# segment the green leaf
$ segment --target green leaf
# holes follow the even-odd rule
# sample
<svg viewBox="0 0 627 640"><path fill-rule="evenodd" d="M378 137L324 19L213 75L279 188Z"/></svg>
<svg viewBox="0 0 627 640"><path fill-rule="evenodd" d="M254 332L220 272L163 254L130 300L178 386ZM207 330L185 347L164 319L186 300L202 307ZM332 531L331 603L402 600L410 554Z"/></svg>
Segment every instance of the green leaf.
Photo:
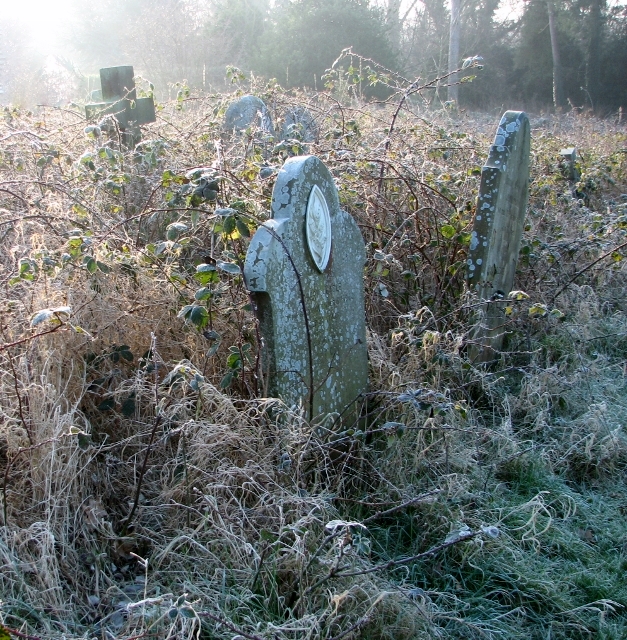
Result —
<svg viewBox="0 0 627 640"><path fill-rule="evenodd" d="M84 451L90 448L91 444L91 435L81 432L77 434L78 445L80 449Z"/></svg>
<svg viewBox="0 0 627 640"><path fill-rule="evenodd" d="M230 274L240 274L241 272L240 267L235 263L229 262L217 261L216 266L221 270L226 272Z"/></svg>
<svg viewBox="0 0 627 640"><path fill-rule="evenodd" d="M228 356L227 361L227 366L231 369L236 370L240 368L242 363L240 354L239 353L232 353Z"/></svg>
<svg viewBox="0 0 627 640"><path fill-rule="evenodd" d="M113 409L115 405L115 400L112 398L108 398L100 403L97 407L98 410L104 412Z"/></svg>
<svg viewBox="0 0 627 640"><path fill-rule="evenodd" d="M98 268L96 261L93 257L89 256L85 256L83 260L83 264L87 270L87 271L91 273L95 273L95 272Z"/></svg>
<svg viewBox="0 0 627 640"><path fill-rule="evenodd" d="M530 317L542 317L546 315L548 311L546 305L537 303L530 308L528 312Z"/></svg>
<svg viewBox="0 0 627 640"><path fill-rule="evenodd" d="M242 237L250 237L250 231L248 227L245 222L239 219L237 219L236 223L236 227L238 231Z"/></svg>
<svg viewBox="0 0 627 640"><path fill-rule="evenodd" d="M121 409L121 413L126 417L130 417L134 415L136 408L136 404L134 394L132 394L123 402Z"/></svg>
<svg viewBox="0 0 627 640"><path fill-rule="evenodd" d="M233 380L234 375L233 372L229 372L221 379L220 384L220 389L224 389L228 388L231 384Z"/></svg>
<svg viewBox="0 0 627 640"><path fill-rule="evenodd" d="M196 613L192 607L188 606L181 606L178 610L179 614L181 617L189 619L196 618Z"/></svg>
<svg viewBox="0 0 627 640"><path fill-rule="evenodd" d="M207 286L208 284L215 283L219 281L219 277L216 271L216 267L212 265L203 263L196 267L196 272L195 276L196 280L200 282L203 286Z"/></svg>
<svg viewBox="0 0 627 640"><path fill-rule="evenodd" d="M451 239L456 234L456 230L454 226L450 225L443 225L440 231L441 231L442 236L447 239Z"/></svg>
<svg viewBox="0 0 627 640"><path fill-rule="evenodd" d="M99 270L104 273L107 274L111 272L111 268L107 264L100 261L96 260L96 264Z"/></svg>
<svg viewBox="0 0 627 640"><path fill-rule="evenodd" d="M188 230L188 226L180 222L176 222L169 225L166 230L166 235L167 239L174 242L177 238Z"/></svg>
<svg viewBox="0 0 627 640"><path fill-rule="evenodd" d="M225 218L223 225L223 232L226 236L232 234L236 227L237 222L236 217L232 215Z"/></svg>
<svg viewBox="0 0 627 640"><path fill-rule="evenodd" d="M210 288L206 287L202 287L196 291L194 296L197 301L200 301L211 298L214 294Z"/></svg>
<svg viewBox="0 0 627 640"><path fill-rule="evenodd" d="M208 311L204 306L198 305L191 305L191 308L186 315L186 320L195 326L199 329L204 328L208 323L209 316Z"/></svg>

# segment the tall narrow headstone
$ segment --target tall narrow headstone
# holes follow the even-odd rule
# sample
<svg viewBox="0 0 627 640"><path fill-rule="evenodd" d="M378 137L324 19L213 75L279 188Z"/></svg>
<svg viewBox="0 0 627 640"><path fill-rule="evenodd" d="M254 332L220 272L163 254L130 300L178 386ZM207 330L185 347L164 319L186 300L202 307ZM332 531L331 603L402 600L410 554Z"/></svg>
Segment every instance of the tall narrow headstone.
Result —
<svg viewBox="0 0 627 640"><path fill-rule="evenodd" d="M502 306L498 301L507 296L512 289L522 235L528 199L530 140L530 127L527 115L523 112L507 111L500 121L493 144L490 148L488 159L482 170L480 188L467 265L467 280L469 287L484 303L479 312L470 351L471 359L478 363L493 360L503 341L505 318Z"/></svg>
<svg viewBox="0 0 627 640"><path fill-rule="evenodd" d="M366 390L368 369L365 320L363 272L366 257L363 239L354 219L340 208L338 193L330 172L316 156L302 156L287 160L277 177L272 200L272 218L258 229L251 242L245 261L244 276L258 316L263 343L263 372L269 379L269 393L292 405L304 404L310 418L323 414L343 411Z"/></svg>

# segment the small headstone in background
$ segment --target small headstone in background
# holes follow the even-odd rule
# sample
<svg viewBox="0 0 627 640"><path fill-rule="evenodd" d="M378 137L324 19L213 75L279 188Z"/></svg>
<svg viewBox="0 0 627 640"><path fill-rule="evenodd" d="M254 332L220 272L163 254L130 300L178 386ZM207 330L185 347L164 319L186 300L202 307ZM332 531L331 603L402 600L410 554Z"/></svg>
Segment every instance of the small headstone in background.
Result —
<svg viewBox="0 0 627 640"><path fill-rule="evenodd" d="M577 155L576 148L573 147L560 150L559 154L562 161L562 165L564 168L565 174L569 181L574 182L579 181L579 173L576 166L577 160Z"/></svg>
<svg viewBox="0 0 627 640"><path fill-rule="evenodd" d="M224 129L229 133L239 133L249 128L256 129L266 134L274 136L274 128L271 116L264 102L256 96L250 95L245 95L235 102L231 103L227 109L225 116Z"/></svg>
<svg viewBox="0 0 627 640"><path fill-rule="evenodd" d="M319 134L319 128L315 119L309 110L302 106L296 106L290 108L285 115L281 135L283 140L295 139L305 143L309 143L317 141Z"/></svg>
<svg viewBox="0 0 627 640"><path fill-rule="evenodd" d="M249 246L244 269L244 277L253 300L263 340L263 376L269 376L268 385L270 395L281 398L290 406L303 403L310 418L344 410L366 390L368 369L365 321L363 270L366 258L363 238L352 216L340 209L338 193L331 175L325 165L315 156L301 156L287 160L277 177L272 200L272 218L257 230Z"/></svg>
<svg viewBox="0 0 627 640"><path fill-rule="evenodd" d="M493 144L490 148L488 160L482 169L476 215L471 237L467 268L467 280L470 290L485 302L478 315L470 351L470 358L476 362L485 362L494 359L497 351L501 349L506 319L499 301L512 292L528 199L530 140L530 127L527 115L523 112L507 111L500 121Z"/></svg>

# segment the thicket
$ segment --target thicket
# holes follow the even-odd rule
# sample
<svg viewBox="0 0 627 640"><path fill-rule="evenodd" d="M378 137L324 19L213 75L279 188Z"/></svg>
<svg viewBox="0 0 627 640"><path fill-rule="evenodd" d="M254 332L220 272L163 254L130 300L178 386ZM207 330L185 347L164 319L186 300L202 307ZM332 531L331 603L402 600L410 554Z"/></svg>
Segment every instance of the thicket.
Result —
<svg viewBox="0 0 627 640"><path fill-rule="evenodd" d="M80 109L3 110L0 126L0 283L4 292L0 330L0 628L19 638L313 638L623 638L627 629L625 571L626 368L627 137L625 127L575 114L534 120L529 208L515 292L504 309L507 348L494 368L476 367L466 353L476 301L465 289L465 260L481 168L500 116L427 111L416 96L370 107L344 93L352 78L336 73L334 94L289 94L273 84L239 88L262 96L278 123L291 105L306 103L321 127L317 143L271 140L250 129L237 139L222 138L222 117L232 96L191 94L158 106L158 122L144 128L144 141L132 150L121 147L119 135L86 125ZM274 176L287 156L306 150L320 156L335 176L343 207L357 219L367 244L366 287L370 385L359 424L343 424L332 416L309 423L299 409L265 397L258 383L258 338L240 270L249 237L268 214ZM579 147L578 182L570 184L558 150L573 143Z"/></svg>

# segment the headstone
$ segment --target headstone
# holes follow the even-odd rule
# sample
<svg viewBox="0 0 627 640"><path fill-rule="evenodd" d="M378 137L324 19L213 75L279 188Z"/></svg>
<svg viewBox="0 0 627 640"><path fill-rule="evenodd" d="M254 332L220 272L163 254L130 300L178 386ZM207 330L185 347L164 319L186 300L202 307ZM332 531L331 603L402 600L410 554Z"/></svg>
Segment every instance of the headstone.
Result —
<svg viewBox="0 0 627 640"><path fill-rule="evenodd" d="M577 155L576 148L572 147L560 150L559 154L561 159L565 174L568 180L572 182L575 182L579 180L579 173L576 166L577 160Z"/></svg>
<svg viewBox="0 0 627 640"><path fill-rule="evenodd" d="M500 121L493 144L490 148L488 159L482 170L476 215L471 237L467 266L467 280L469 289L485 302L478 314L470 355L475 362L484 362L494 359L497 351L501 349L506 319L499 301L507 296L512 289L522 235L528 199L530 140L530 127L527 115L523 112L507 111Z"/></svg>
<svg viewBox="0 0 627 640"><path fill-rule="evenodd" d="M319 136L319 128L315 119L309 110L302 106L296 106L290 108L285 115L281 134L282 140L295 139L307 143L315 142Z"/></svg>
<svg viewBox="0 0 627 640"><path fill-rule="evenodd" d="M133 66L124 66L100 69L101 89L101 102L85 105L87 120L97 120L107 115L114 115L120 129L125 135L127 143L136 144L141 138L138 126L156 121L154 99L150 97L137 98L133 70Z"/></svg>
<svg viewBox="0 0 627 640"><path fill-rule="evenodd" d="M250 95L245 95L235 102L231 103L227 109L225 116L224 128L227 133L238 133L249 128L256 129L265 134L274 135L274 129L272 119L268 110L264 102L256 96Z"/></svg>
<svg viewBox="0 0 627 640"><path fill-rule="evenodd" d="M244 267L244 277L254 303L263 341L263 374L268 377L270 395L281 398L290 406L303 403L310 418L344 410L366 390L368 369L365 323L363 272L366 257L363 239L357 225L351 216L340 209L338 193L330 172L316 156L301 156L287 160L277 177L272 198L272 218L258 229L250 244Z"/></svg>

